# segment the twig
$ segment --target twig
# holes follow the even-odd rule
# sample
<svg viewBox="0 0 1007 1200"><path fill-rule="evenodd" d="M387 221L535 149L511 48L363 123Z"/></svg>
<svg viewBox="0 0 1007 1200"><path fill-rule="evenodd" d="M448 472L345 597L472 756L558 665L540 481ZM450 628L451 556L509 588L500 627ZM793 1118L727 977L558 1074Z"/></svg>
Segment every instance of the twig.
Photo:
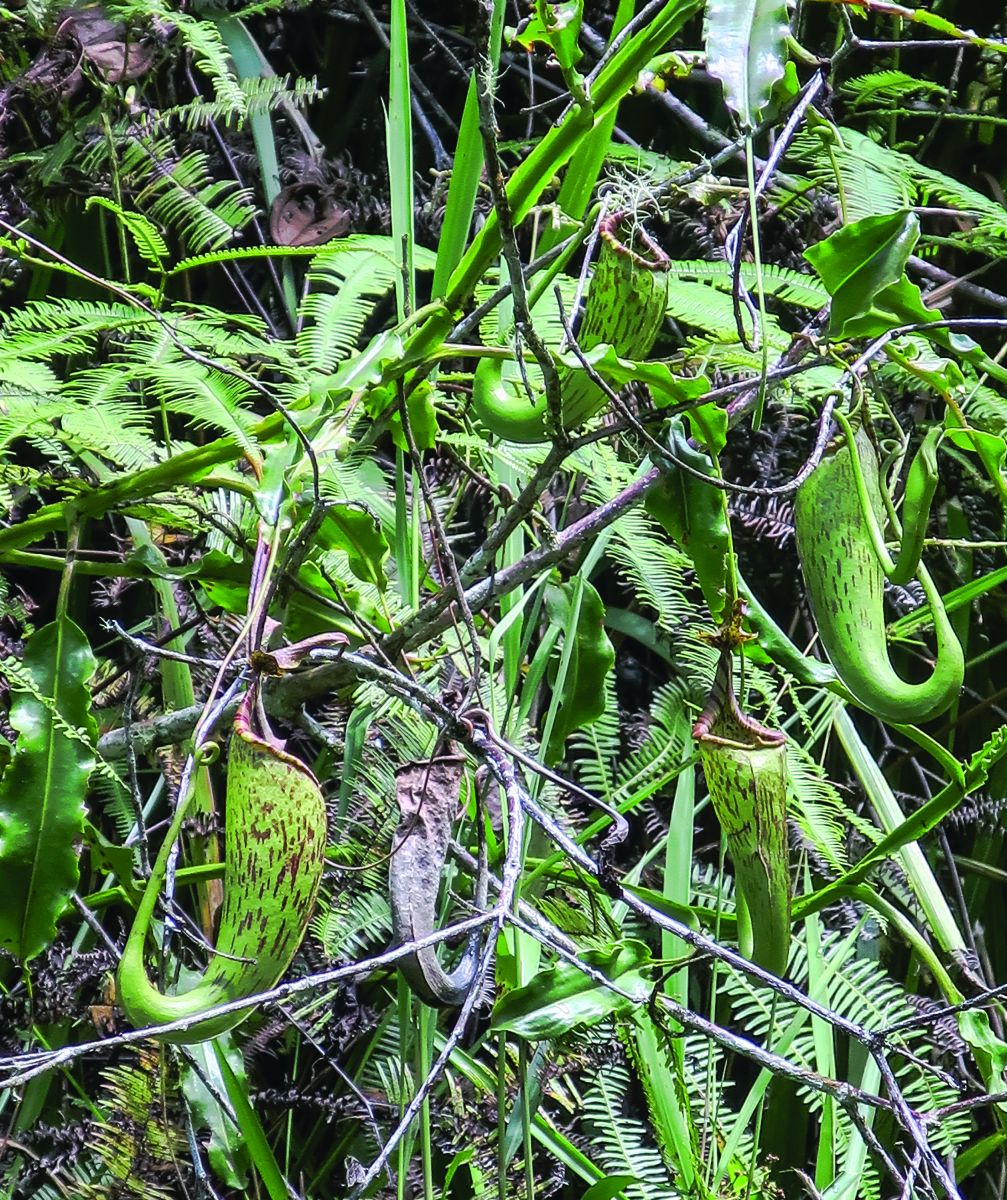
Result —
<svg viewBox="0 0 1007 1200"><path fill-rule="evenodd" d="M0 1058L0 1088L19 1086L48 1071L95 1052L103 1052L171 1032L182 1032L207 1019L260 1005L270 1004L302 993L365 976L382 967L392 965L404 955L480 928L492 921L492 914L479 914L443 928L413 942L346 966L314 974L241 999L227 1002L201 1013L159 1025L125 1032L106 1039L100 1039L51 1050L37 1051Z"/></svg>

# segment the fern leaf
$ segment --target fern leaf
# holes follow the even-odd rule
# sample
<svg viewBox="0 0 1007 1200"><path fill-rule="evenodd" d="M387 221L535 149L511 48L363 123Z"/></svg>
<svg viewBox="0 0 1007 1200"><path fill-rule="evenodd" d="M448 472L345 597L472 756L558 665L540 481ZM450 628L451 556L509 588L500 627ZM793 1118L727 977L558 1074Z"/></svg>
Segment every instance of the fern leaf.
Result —
<svg viewBox="0 0 1007 1200"><path fill-rule="evenodd" d="M205 368L194 362L186 360L175 363L159 364L152 368L150 378L152 391L170 411L183 413L192 418L197 427L210 427L232 436L245 453L254 453L254 444L247 431L258 419L257 414L243 407L243 403L253 394L247 384L220 371Z"/></svg>
<svg viewBox="0 0 1007 1200"><path fill-rule="evenodd" d="M168 257L168 249L160 233L152 223L141 214L128 212L110 200L102 196L92 195L85 202L85 211L93 207L100 207L111 213L122 227L129 232L140 256L156 269L162 270Z"/></svg>

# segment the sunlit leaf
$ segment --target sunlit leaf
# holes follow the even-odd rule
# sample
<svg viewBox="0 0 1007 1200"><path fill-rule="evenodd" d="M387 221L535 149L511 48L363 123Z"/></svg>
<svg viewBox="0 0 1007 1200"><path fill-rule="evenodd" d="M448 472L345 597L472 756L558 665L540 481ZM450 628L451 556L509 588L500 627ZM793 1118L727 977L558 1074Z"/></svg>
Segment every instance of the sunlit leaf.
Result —
<svg viewBox="0 0 1007 1200"><path fill-rule="evenodd" d="M66 617L40 628L25 644L23 662L17 670L9 663L3 670L11 677L14 696L9 719L18 736L14 752L0 782L0 944L24 962L46 949L56 935L56 922L78 883L78 844L83 835L84 803L89 775L94 766L95 721L91 717L89 682L97 665L85 634Z"/></svg>

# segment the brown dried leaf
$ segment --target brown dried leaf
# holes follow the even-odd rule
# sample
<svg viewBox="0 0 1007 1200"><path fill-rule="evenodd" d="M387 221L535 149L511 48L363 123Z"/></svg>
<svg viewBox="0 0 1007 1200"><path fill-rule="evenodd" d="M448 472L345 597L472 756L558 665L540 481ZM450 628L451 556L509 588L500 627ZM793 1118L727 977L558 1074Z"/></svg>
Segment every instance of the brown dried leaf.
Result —
<svg viewBox="0 0 1007 1200"><path fill-rule="evenodd" d="M154 60L155 44L150 39L129 34L124 24L110 20L98 6L65 11L58 33L71 36L79 43L83 57L110 83L137 79L149 70Z"/></svg>
<svg viewBox="0 0 1007 1200"><path fill-rule="evenodd" d="M275 244L287 246L308 246L319 245L346 233L351 223L351 214L336 204L329 190L316 183L296 183L283 188L273 202L270 215L270 232Z"/></svg>

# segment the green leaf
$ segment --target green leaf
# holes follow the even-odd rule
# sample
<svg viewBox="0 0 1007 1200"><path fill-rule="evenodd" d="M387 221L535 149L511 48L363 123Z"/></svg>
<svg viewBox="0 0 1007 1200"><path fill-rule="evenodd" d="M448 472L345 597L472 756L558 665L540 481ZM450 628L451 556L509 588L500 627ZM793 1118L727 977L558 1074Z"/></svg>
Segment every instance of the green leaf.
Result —
<svg viewBox="0 0 1007 1200"><path fill-rule="evenodd" d="M568 0L562 3L545 2L538 5L539 14L534 16L515 33L513 40L526 49L531 50L536 43L543 43L549 46L561 67L571 69L581 60L582 54L578 41L583 15L583 0Z"/></svg>
<svg viewBox="0 0 1007 1200"><path fill-rule="evenodd" d="M390 551L379 521L366 509L351 503L335 503L327 508L318 536L319 543L329 549L341 549L347 554L350 569L357 578L364 582L373 584L383 591L387 583L383 565Z"/></svg>
<svg viewBox="0 0 1007 1200"><path fill-rule="evenodd" d="M967 430L960 427L950 408L945 417L946 435L947 440L960 449L970 453L977 453L984 448L990 460L998 471L1002 470L1007 453L1007 443L1002 436L973 428Z"/></svg>
<svg viewBox="0 0 1007 1200"><path fill-rule="evenodd" d="M292 643L325 631L339 630L351 637L359 637L359 629L352 618L344 615L346 611L384 631L389 627L387 617L365 592L351 587L333 575L331 583L315 563L308 561L303 564L298 574L299 581L308 591L296 590L286 603L285 633ZM338 584L338 594L333 584Z"/></svg>
<svg viewBox="0 0 1007 1200"><path fill-rule="evenodd" d="M55 939L55 922L79 883L78 844L83 835L84 803L89 776L95 764L96 725L91 715L89 683L97 665L84 633L66 617L38 630L26 641L22 666L3 665L15 692L9 719L18 736L14 752L0 782L0 944L24 963L43 951Z"/></svg>
<svg viewBox="0 0 1007 1200"><path fill-rule="evenodd" d="M188 1048L181 1068L181 1086L195 1129L209 1133L208 1157L213 1173L229 1188L245 1189L249 1162L248 1148L239 1130L227 1114L219 1098L226 1094L227 1087L218 1062L218 1054L226 1057L236 1078L244 1082L244 1066L240 1050L234 1045L232 1034L218 1036L215 1045L209 1041L197 1043Z"/></svg>
<svg viewBox="0 0 1007 1200"><path fill-rule="evenodd" d="M610 1176L597 1182L589 1187L583 1194L582 1200L610 1200L621 1193L628 1187L639 1183L636 1176L623 1174Z"/></svg>
<svg viewBox="0 0 1007 1200"><path fill-rule="evenodd" d="M406 400L410 432L417 449L421 451L432 449L436 446L439 429L436 414L434 390L429 383L423 382L412 390ZM410 449L402 426L401 413L396 410L388 423L394 444L405 453ZM394 388L373 390L368 399L368 409L376 415L394 398ZM380 402L382 395L386 397L385 403Z"/></svg>
<svg viewBox="0 0 1007 1200"><path fill-rule="evenodd" d="M996 1036L991 1028L988 1013L972 1009L957 1014L959 1031L971 1048L985 1087L990 1093L1002 1093L1007 1087L1005 1083L1005 1071L1007 1067L1007 1043ZM1005 1107L1001 1102L997 1107L1002 1114Z"/></svg>
<svg viewBox="0 0 1007 1200"><path fill-rule="evenodd" d="M730 546L725 493L672 465L662 479L648 491L645 501L646 510L666 530L683 552L691 558L700 586L714 622L719 624L723 620L727 593L727 557ZM713 476L710 456L691 448L680 418L672 421L669 433L670 450L676 459L704 474ZM709 423L711 437L716 441L716 426L711 419Z"/></svg>
<svg viewBox="0 0 1007 1200"><path fill-rule="evenodd" d="M693 907L670 899L660 892L632 884L623 883L624 890L632 894L657 911L673 918L697 932L701 930L701 922Z"/></svg>
<svg viewBox="0 0 1007 1200"><path fill-rule="evenodd" d="M789 31L786 0L707 0L705 34L708 71L722 81L726 102L737 113L744 129L754 128L776 82L783 76L786 59L786 41Z"/></svg>
<svg viewBox="0 0 1007 1200"><path fill-rule="evenodd" d="M344 362L328 380L330 395L335 396L342 392L376 385L382 382L384 367L390 363L400 363L405 357L402 339L394 329L377 334L363 351Z"/></svg>
<svg viewBox="0 0 1007 1200"><path fill-rule="evenodd" d="M727 410L714 403L705 403L686 413L695 439L704 443L709 454L714 457L718 457L726 446L728 429L728 417Z"/></svg>
<svg viewBox="0 0 1007 1200"><path fill-rule="evenodd" d="M905 277L905 266L920 236L917 216L907 209L893 213L867 217L843 227L826 239L805 251L805 257L820 276L832 298L829 334L835 340L857 337L875 337L903 324L937 320L940 314L925 307L918 288Z"/></svg>
<svg viewBox="0 0 1007 1200"><path fill-rule="evenodd" d="M956 1155L955 1164L955 1181L960 1183L976 1170L994 1153L1002 1147L1007 1140L1007 1131L999 1130L965 1147Z"/></svg>
<svg viewBox="0 0 1007 1200"><path fill-rule="evenodd" d="M587 580L579 579L568 583L546 586L545 601L549 621L564 633L563 656L569 661L562 682L561 705L555 719L548 754L558 758L569 733L597 720L605 711L605 680L614 665L615 651L604 629L604 606L595 588Z"/></svg>
<svg viewBox="0 0 1007 1200"><path fill-rule="evenodd" d="M599 986L572 964L564 962L540 972L526 985L507 994L494 1007L491 1026L495 1031L506 1031L528 1040L543 1040L560 1036L575 1027L595 1024L611 1015L627 1012L649 998L651 986L642 970L652 961L649 950L641 941L627 940L610 949L584 952L580 958L631 996L623 996L604 986Z"/></svg>
<svg viewBox="0 0 1007 1200"><path fill-rule="evenodd" d="M584 358L596 372L617 388L634 381L642 383L651 389L656 406L661 407L693 400L710 391L709 381L701 376L676 375L664 362L637 362L621 358L609 343L601 343L583 352ZM585 371L580 358L572 352L556 355L559 361L576 373Z"/></svg>
<svg viewBox="0 0 1007 1200"><path fill-rule="evenodd" d="M258 1116L251 1102L244 1071L235 1072L218 1038L212 1042L220 1071L225 1083L226 1093L235 1114L235 1120L260 1177L271 1200L289 1200L290 1192Z"/></svg>

